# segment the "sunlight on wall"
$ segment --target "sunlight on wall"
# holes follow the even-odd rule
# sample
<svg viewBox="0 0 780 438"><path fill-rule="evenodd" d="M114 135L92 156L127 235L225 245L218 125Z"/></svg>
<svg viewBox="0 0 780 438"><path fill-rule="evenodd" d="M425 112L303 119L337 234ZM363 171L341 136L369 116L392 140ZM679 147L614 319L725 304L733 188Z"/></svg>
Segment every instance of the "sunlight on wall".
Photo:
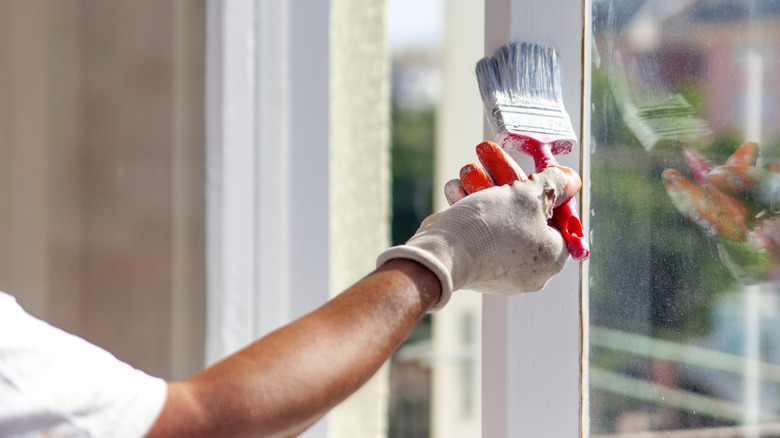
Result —
<svg viewBox="0 0 780 438"><path fill-rule="evenodd" d="M370 5L354 0L332 0L331 5L331 64L330 213L330 263L331 293L338 293L374 269L376 256L389 245L389 189L390 185L389 140L389 71L384 42L384 2L376 2ZM387 418L388 369L386 365L368 383L330 414L329 437L385 437Z"/></svg>

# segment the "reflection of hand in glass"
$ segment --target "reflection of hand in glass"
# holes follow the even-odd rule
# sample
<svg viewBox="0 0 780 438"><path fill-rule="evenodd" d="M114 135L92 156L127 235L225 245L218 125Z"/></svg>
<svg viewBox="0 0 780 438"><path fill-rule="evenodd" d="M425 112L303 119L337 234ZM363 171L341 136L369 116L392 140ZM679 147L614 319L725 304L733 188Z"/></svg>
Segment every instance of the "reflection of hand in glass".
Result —
<svg viewBox="0 0 780 438"><path fill-rule="evenodd" d="M748 283L763 281L777 277L780 272L780 221L773 206L774 202L771 188L776 180L780 180L777 163L773 162L763 167L756 165L760 151L757 144L750 142L740 146L722 166L716 166L697 151L690 149L683 151L684 159L693 177L693 183L675 169L668 169L663 172L664 185L675 207L706 234L715 237L722 260L737 278Z"/></svg>

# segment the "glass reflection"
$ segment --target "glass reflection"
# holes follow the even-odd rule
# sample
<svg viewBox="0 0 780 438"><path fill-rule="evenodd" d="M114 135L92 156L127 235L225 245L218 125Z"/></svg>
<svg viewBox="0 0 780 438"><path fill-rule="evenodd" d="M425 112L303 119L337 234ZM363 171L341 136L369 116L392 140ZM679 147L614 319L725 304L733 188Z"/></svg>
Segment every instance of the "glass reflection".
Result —
<svg viewBox="0 0 780 438"><path fill-rule="evenodd" d="M777 216L780 181L777 162L780 143L780 79L777 72L780 42L780 2L768 0L594 0L591 99L591 244L594 249L589 268L590 339L589 392L590 436L684 436L681 430L706 436L780 436L780 299L777 279L780 274L780 220Z"/></svg>

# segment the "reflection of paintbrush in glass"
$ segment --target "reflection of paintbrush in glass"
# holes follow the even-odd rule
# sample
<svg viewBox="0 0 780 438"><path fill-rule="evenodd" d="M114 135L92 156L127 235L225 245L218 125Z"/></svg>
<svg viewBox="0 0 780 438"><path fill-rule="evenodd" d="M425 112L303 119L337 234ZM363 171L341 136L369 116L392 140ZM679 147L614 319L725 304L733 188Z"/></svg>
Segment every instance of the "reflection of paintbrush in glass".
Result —
<svg viewBox="0 0 780 438"><path fill-rule="evenodd" d="M712 137L711 130L684 97L679 94L669 92L661 82L656 59L650 55L631 59L623 65L619 62L615 65L610 84L615 101L625 123L647 151L658 148L687 146L703 144Z"/></svg>
<svg viewBox="0 0 780 438"><path fill-rule="evenodd" d="M498 144L505 150L524 152L535 160L536 172L551 166L560 167L552 155L569 153L577 142L570 119L563 106L558 53L552 48L526 42L510 44L499 49L494 57L481 59L476 66L476 74L482 99L489 119L497 136ZM586 260L589 254L573 198L554 210L552 219L556 227L562 234L570 253L575 260Z"/></svg>

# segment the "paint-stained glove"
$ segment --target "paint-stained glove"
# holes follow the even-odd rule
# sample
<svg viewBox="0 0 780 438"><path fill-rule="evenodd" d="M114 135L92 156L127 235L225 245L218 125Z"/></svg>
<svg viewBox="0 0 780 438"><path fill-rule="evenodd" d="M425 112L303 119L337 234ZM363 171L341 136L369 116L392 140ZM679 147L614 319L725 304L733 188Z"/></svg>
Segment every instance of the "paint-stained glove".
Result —
<svg viewBox="0 0 780 438"><path fill-rule="evenodd" d="M405 244L389 248L378 257L378 266L394 258L412 259L431 269L440 279L443 294L433 309L439 309L447 303L452 292L459 289L469 289L485 293L510 295L541 290L551 277L561 271L570 255L560 233L548 223L554 208L575 194L582 184L577 175L570 176L559 168L550 168L526 178L523 174L514 183L492 187L472 193L467 187L456 200L449 194L450 201L457 201L450 207L426 218L415 234ZM480 167L470 164L461 173L461 189L468 186L467 170ZM457 179L446 185L449 193Z"/></svg>
<svg viewBox="0 0 780 438"><path fill-rule="evenodd" d="M666 169L662 175L665 188L676 208L707 235L715 239L721 259L734 276L745 283L752 283L780 278L780 217L777 212L780 201L780 167L776 161L759 167L757 163L761 150L756 143L748 142L738 147L722 166L716 166L699 152L692 149L685 150L682 154L694 180L689 180L680 172L673 169Z"/></svg>

